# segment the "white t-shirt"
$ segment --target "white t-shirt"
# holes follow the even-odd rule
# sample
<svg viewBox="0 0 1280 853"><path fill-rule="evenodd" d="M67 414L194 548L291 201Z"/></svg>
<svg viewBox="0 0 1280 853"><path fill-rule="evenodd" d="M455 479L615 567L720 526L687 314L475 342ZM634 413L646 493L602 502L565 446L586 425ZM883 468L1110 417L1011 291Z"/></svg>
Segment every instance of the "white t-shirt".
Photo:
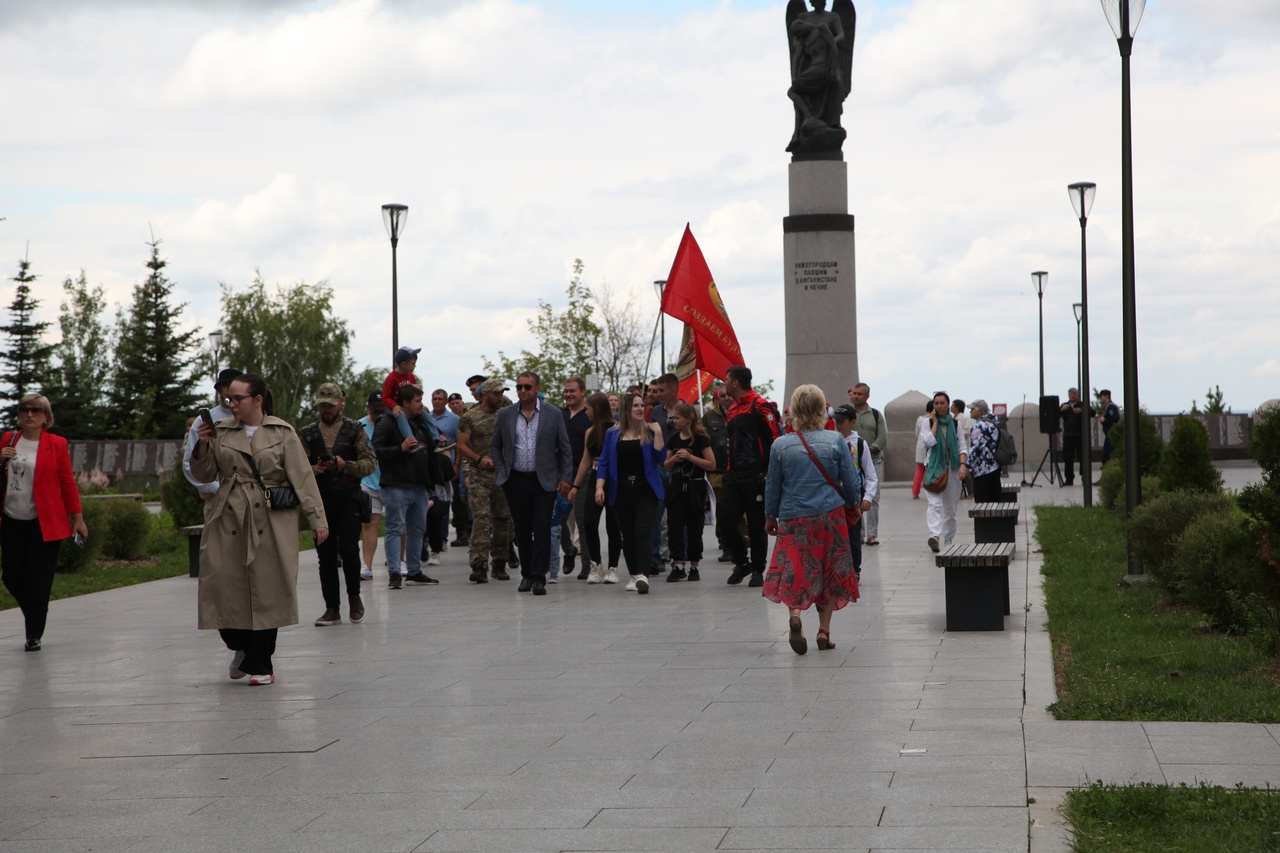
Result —
<svg viewBox="0 0 1280 853"><path fill-rule="evenodd" d="M19 520L33 520L37 518L33 487L39 440L33 441L20 437L15 446L16 455L8 462L8 485L3 512L10 517Z"/></svg>
<svg viewBox="0 0 1280 853"><path fill-rule="evenodd" d="M247 425L243 428L248 440L251 442L254 435L259 427L257 426L249 426Z"/></svg>

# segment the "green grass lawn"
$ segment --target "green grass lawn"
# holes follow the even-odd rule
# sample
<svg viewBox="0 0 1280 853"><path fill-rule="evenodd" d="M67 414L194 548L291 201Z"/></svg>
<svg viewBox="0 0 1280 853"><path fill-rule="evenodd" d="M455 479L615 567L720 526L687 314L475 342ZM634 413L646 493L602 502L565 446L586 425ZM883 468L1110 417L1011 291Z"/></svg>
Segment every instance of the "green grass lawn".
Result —
<svg viewBox="0 0 1280 853"><path fill-rule="evenodd" d="M1143 784L1122 786L1097 784L1068 792L1063 814L1071 821L1076 834L1074 849L1077 853L1250 853L1280 850L1280 797L1277 792L1252 789L1232 789L1203 785L1196 787Z"/></svg>
<svg viewBox="0 0 1280 853"><path fill-rule="evenodd" d="M1246 639L1209 632L1201 616L1190 610L1170 607L1154 582L1124 588L1118 583L1126 570L1122 522L1114 514L1099 508L1037 507L1037 537L1044 555L1045 595L1056 665L1059 701L1049 708L1058 719L1242 722L1280 722L1275 662Z"/></svg>
<svg viewBox="0 0 1280 853"><path fill-rule="evenodd" d="M161 554L133 562L113 562L103 561L74 573L55 575L51 597L54 600L117 588L159 579L188 574L188 561L185 539L179 551ZM0 611L16 607L16 602L5 589L0 588Z"/></svg>

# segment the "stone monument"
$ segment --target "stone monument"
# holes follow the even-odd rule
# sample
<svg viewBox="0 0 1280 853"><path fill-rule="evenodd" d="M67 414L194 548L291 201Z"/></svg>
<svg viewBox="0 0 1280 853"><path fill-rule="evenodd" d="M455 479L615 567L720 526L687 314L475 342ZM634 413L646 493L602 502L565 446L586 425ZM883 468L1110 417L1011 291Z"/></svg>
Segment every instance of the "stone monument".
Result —
<svg viewBox="0 0 1280 853"><path fill-rule="evenodd" d="M841 149L847 134L840 122L844 101L849 92L856 14L851 0L836 0L829 12L825 0L813 0L811 11L802 0L790 0L786 12L791 64L791 85L787 93L795 108L794 133L786 150L793 154L789 169L789 215L784 218L784 295L786 354L785 402L797 385L811 383L820 386L833 406L844 400L844 390L858 381L854 233L854 217L848 213L847 167Z"/></svg>

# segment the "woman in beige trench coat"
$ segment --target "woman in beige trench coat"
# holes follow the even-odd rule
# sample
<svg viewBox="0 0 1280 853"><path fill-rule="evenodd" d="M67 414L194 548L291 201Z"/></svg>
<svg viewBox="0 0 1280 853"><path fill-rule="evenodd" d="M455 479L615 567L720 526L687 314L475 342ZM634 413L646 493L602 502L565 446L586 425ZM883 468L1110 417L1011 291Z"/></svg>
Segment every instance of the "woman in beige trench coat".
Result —
<svg viewBox="0 0 1280 853"><path fill-rule="evenodd" d="M201 481L221 483L201 540L198 606L200 629L218 629L225 644L236 653L228 673L233 680L249 675L249 685L274 684L273 657L279 627L297 624L298 510L270 510L263 490L249 463L250 452L266 487L291 484L318 544L327 538L328 528L318 488L301 442L289 424L271 415L271 396L261 378L247 373L231 383L224 403L234 416L211 426L200 424L198 442L192 453L191 470Z"/></svg>

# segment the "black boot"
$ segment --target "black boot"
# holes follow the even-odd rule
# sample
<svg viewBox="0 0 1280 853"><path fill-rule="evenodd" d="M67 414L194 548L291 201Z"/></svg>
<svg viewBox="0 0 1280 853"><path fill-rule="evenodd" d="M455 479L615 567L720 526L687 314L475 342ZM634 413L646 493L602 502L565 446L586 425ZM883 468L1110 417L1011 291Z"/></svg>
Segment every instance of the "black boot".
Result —
<svg viewBox="0 0 1280 853"><path fill-rule="evenodd" d="M492 578L496 580L508 580L511 578L506 571L506 563L500 559L494 562L491 574Z"/></svg>

